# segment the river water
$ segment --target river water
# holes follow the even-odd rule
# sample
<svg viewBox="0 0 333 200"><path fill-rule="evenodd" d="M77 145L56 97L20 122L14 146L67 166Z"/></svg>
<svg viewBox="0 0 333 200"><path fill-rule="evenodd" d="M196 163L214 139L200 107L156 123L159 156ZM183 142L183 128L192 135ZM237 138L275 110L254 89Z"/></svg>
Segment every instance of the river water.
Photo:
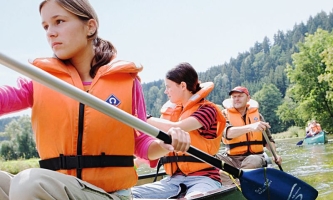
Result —
<svg viewBox="0 0 333 200"><path fill-rule="evenodd" d="M296 146L297 142L301 139L287 139L283 140L276 140L277 150L280 155L281 155L283 160L282 167L284 171L306 182L318 190L319 192L318 200L333 200L333 142L331 138L327 144L313 145L308 145Z"/></svg>
<svg viewBox="0 0 333 200"><path fill-rule="evenodd" d="M277 152L281 156L283 160L282 165L283 171L296 177L304 181L312 186L318 190L319 194L317 200L333 200L333 140L329 138L329 143L325 144L317 145L308 145L296 146L297 142L301 140L300 138L290 139L276 140ZM144 165L138 169L138 174L144 174L154 172L156 171ZM269 152L266 153L270 156L272 155ZM275 165L275 169L280 169Z"/></svg>

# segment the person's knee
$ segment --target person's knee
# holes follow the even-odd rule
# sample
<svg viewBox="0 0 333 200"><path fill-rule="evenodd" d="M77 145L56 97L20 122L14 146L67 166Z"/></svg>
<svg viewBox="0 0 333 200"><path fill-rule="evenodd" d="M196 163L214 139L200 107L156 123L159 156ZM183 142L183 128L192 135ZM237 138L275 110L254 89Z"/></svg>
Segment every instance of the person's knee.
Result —
<svg viewBox="0 0 333 200"><path fill-rule="evenodd" d="M245 159L243 161L241 165L241 168L244 169L254 169L263 167L265 165L265 161L264 157L257 155L251 155L249 156Z"/></svg>
<svg viewBox="0 0 333 200"><path fill-rule="evenodd" d="M143 198L141 195L140 190L141 190L140 186L135 186L131 188L132 197L135 198Z"/></svg>
<svg viewBox="0 0 333 200"><path fill-rule="evenodd" d="M10 174L4 171L0 171L0 199L7 200L10 198L8 196L9 194L11 180L13 176L13 175Z"/></svg>
<svg viewBox="0 0 333 200"><path fill-rule="evenodd" d="M27 169L22 171L13 177L10 187L10 193L13 194L27 194L36 189L36 187L40 185L40 181L42 176L42 174L38 168L34 168L32 169Z"/></svg>
<svg viewBox="0 0 333 200"><path fill-rule="evenodd" d="M6 188L6 190L9 190L9 188L11 181L13 177L13 175L8 173L9 172L1 171L0 172L0 188Z"/></svg>

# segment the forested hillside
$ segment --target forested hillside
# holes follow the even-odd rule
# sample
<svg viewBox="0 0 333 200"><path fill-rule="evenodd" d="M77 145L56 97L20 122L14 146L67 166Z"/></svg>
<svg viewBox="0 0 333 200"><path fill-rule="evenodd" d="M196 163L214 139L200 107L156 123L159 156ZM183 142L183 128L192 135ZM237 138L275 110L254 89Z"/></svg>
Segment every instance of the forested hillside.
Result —
<svg viewBox="0 0 333 200"><path fill-rule="evenodd" d="M208 71L199 73L199 79L203 82L212 81L215 85L214 91L209 95L208 100L220 105L224 99L228 98L228 92L234 87L240 85L245 86L249 89L251 96L260 103L260 111L271 124L273 133L280 132L293 125L295 125L303 127L308 120L317 119L327 131L332 131L333 114L332 95L331 91L333 87L331 79L332 69L332 52L333 42L328 38L332 37L333 17L333 13L320 12L314 17L310 16L306 23L295 24L292 29L285 32L278 30L271 42L266 36L261 42L255 42L254 46L247 51L238 54L237 58L231 58L230 61L217 66L207 66ZM144 93L146 101L147 111L154 116L159 116L159 110L167 98L164 92L164 81L161 80L143 84ZM307 59L306 63L301 62ZM294 75L293 72L299 72ZM316 41L316 45L312 45Z"/></svg>

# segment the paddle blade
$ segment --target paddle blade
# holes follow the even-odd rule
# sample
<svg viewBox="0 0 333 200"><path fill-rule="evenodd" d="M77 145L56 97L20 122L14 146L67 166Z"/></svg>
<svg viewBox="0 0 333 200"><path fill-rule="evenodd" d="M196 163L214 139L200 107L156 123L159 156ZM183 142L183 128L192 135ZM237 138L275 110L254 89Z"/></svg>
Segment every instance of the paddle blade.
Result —
<svg viewBox="0 0 333 200"><path fill-rule="evenodd" d="M302 139L301 141L300 141L295 145L302 145L303 141Z"/></svg>
<svg viewBox="0 0 333 200"><path fill-rule="evenodd" d="M318 192L315 188L291 175L273 168L262 168L249 171L243 171L243 175L238 179L240 179L242 192L245 197L250 200L297 200L313 200L317 198Z"/></svg>

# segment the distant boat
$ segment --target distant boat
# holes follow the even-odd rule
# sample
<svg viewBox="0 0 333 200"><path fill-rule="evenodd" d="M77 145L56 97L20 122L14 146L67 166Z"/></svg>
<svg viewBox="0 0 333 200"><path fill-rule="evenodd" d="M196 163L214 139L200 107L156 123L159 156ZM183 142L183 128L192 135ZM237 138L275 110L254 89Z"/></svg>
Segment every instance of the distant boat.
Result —
<svg viewBox="0 0 333 200"><path fill-rule="evenodd" d="M309 137L304 139L304 143L305 145L314 144L324 144L328 142L328 139L325 132L323 131L321 131L321 132L315 135L316 136Z"/></svg>

